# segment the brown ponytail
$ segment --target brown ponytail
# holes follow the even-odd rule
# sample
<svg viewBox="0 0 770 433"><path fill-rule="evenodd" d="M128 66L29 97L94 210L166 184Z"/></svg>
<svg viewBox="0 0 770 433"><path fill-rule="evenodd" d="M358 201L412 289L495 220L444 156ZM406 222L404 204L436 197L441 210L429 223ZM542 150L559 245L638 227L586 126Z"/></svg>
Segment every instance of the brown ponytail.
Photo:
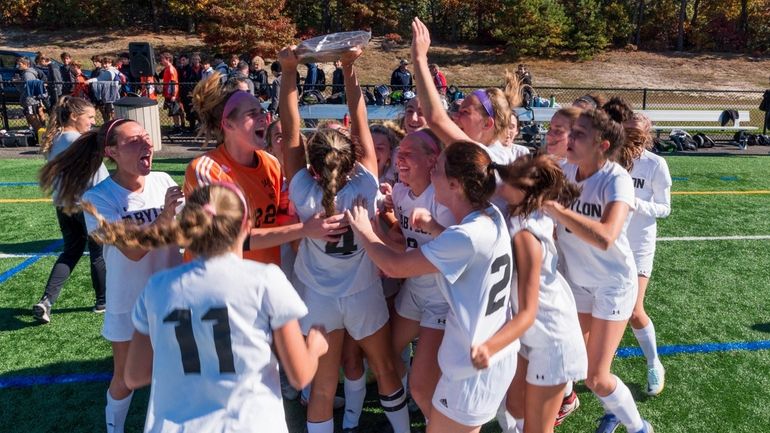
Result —
<svg viewBox="0 0 770 433"><path fill-rule="evenodd" d="M218 145L224 143L224 132L221 126L224 109L227 101L238 89L227 91L222 87L220 79L221 75L218 71L214 73L198 83L195 87L192 94L193 104L194 110L197 112L201 122L199 133L205 137L206 141L212 140Z"/></svg>
<svg viewBox="0 0 770 433"><path fill-rule="evenodd" d="M455 179L460 183L467 199L474 207L481 208L488 206L489 200L496 188L496 181L494 173L494 166L487 152L480 146L473 142L461 141L453 143L444 150L445 163L444 168L447 177Z"/></svg>
<svg viewBox="0 0 770 433"><path fill-rule="evenodd" d="M84 114L87 108L94 108L93 104L82 98L67 95L60 97L54 111L51 115L40 146L40 150L42 154L47 155L50 153L53 142L56 136L61 133L63 128L70 122L72 115L77 116Z"/></svg>
<svg viewBox="0 0 770 433"><path fill-rule="evenodd" d="M356 156L353 143L345 134L333 129L320 129L309 139L307 149L309 163L318 177L318 181L323 191L322 205L328 217L336 213L335 198L338 190L345 184L347 176L352 172L356 162Z"/></svg>
<svg viewBox="0 0 770 433"><path fill-rule="evenodd" d="M580 196L580 188L568 181L556 160L551 155L525 155L518 158L510 165L498 167L498 172L501 178L506 184L522 190L525 196L522 202L517 205L510 206L511 215L525 217L540 209L545 201L554 200L567 208Z"/></svg>

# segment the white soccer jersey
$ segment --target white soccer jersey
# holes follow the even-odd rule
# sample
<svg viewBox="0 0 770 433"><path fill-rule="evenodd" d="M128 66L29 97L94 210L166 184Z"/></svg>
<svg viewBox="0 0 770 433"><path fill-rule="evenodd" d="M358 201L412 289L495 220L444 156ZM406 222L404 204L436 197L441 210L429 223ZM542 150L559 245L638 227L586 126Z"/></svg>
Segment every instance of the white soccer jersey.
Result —
<svg viewBox="0 0 770 433"><path fill-rule="evenodd" d="M656 218L666 218L671 212L671 202L670 193L672 182L667 164L664 158L645 150L641 157L635 161L631 174L633 181L636 198L636 209L631 219L628 229L628 238L633 251L647 250L654 249L657 232Z"/></svg>
<svg viewBox="0 0 770 433"><path fill-rule="evenodd" d="M138 296L150 276L156 272L181 263L181 255L178 246L169 246L151 250L138 261L129 260L115 245L105 245L103 251L106 269L106 298L108 311L113 314L130 313ZM163 210L167 189L177 185L168 174L161 172L152 172L145 177L144 189L140 192L132 192L119 185L110 177L87 191L82 199L92 203L100 214L108 221L131 221L139 225L148 225L154 222ZM98 223L92 215L86 212L85 218L89 234L98 228Z"/></svg>
<svg viewBox="0 0 770 433"><path fill-rule="evenodd" d="M515 161L516 157L510 148L506 147L498 140L487 146L481 145L482 148L486 150L491 160L498 165L509 165ZM495 193L490 200L507 218L508 215L508 202L496 192ZM502 181L499 174L495 173L497 188L501 185Z"/></svg>
<svg viewBox="0 0 770 433"><path fill-rule="evenodd" d="M442 374L453 380L468 378L479 373L472 364L470 356L471 347L485 341L498 331L507 321L510 289L510 280L513 264L510 238L504 218L496 207L491 206L483 210L472 212L464 218L460 224L449 227L432 241L420 247L422 254L444 275L439 280L439 287L450 305L444 336L437 355ZM491 367L514 350L518 351L518 341L494 355L490 361Z"/></svg>
<svg viewBox="0 0 770 433"><path fill-rule="evenodd" d="M379 272L363 248L359 247L354 232L350 228L336 244L317 239L306 238L301 241L295 263L295 276L306 286L324 295L336 297L348 296L369 288L379 281ZM335 202L337 211L341 212L350 208L358 196L363 197L366 201L370 217L374 217L375 213L374 207L379 184L375 176L358 162L348 181L337 193ZM290 199L294 204L300 220L304 222L323 210L322 201L322 188L306 169L302 169L292 179L289 190Z"/></svg>
<svg viewBox="0 0 770 433"><path fill-rule="evenodd" d="M432 184L425 189L420 196L414 196L409 187L402 183L397 183L393 188L392 196L395 215L406 243L407 251L418 248L434 239L431 235L411 226L409 222L414 209L419 208L427 209L435 221L444 227L455 225L455 219L450 210L435 200L435 190ZM437 287L439 275L435 273L413 277L407 279L410 289L416 292L422 297L431 299L437 295L441 299L441 295L438 291Z"/></svg>
<svg viewBox="0 0 770 433"><path fill-rule="evenodd" d="M273 331L307 314L307 309L278 266L242 259L231 253L207 259L198 258L189 263L154 274L137 301L132 317L136 331L150 336L153 348L152 389L144 432L251 432L256 430L268 432L287 432L280 387L277 357L271 349Z"/></svg>
<svg viewBox="0 0 770 433"><path fill-rule="evenodd" d="M632 215L630 211L620 235L606 252L589 244L568 230L562 225L558 225L557 237L567 272L566 276L570 284L586 287L623 287L634 283L637 273L627 236L627 228ZM566 178L582 188L580 196L571 206L572 210L593 220L599 221L608 203L619 201L628 204L632 212L635 207L635 200L632 179L626 170L615 162L607 161L596 173L580 182L576 182L577 166L568 162L563 165Z"/></svg>
<svg viewBox="0 0 770 433"><path fill-rule="evenodd" d="M510 147L510 152L512 153L514 160L515 160L523 156L531 154L530 153L530 149L525 146L518 145L513 143Z"/></svg>
<svg viewBox="0 0 770 433"><path fill-rule="evenodd" d="M547 346L555 341L571 338L582 339L573 293L567 282L557 269L558 257L553 237L554 223L551 218L538 211L531 214L526 218L514 217L510 218L510 234L512 239L522 230L528 231L538 239L542 249L542 256L537 315L534 324L521 336L521 342L531 347L542 347ZM514 264L514 270L512 278L511 302L514 312L518 312L518 272Z"/></svg>

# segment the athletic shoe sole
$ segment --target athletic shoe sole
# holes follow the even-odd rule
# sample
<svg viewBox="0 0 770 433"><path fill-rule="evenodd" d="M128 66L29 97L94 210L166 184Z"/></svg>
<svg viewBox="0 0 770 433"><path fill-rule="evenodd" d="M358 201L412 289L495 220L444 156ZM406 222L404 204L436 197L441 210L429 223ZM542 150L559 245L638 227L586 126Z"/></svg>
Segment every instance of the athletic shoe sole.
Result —
<svg viewBox="0 0 770 433"><path fill-rule="evenodd" d="M42 303L40 303L33 306L33 314L35 319L45 324L50 323L50 314Z"/></svg>

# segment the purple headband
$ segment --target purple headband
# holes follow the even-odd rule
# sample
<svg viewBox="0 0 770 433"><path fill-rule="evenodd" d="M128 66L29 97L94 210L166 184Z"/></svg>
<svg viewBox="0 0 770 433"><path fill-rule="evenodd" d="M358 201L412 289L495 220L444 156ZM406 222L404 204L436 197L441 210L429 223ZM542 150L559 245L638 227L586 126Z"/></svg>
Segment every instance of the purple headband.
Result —
<svg viewBox="0 0 770 433"><path fill-rule="evenodd" d="M214 182L208 186L217 186L225 188L231 191L237 195L241 201L244 209L244 213L242 219L241 225L243 226L246 222L248 218L249 212L249 208L246 200L244 195L242 191L236 184L229 182ZM214 208L208 203L202 207L214 217L217 213L210 210ZM209 205L209 209L205 208Z"/></svg>
<svg viewBox="0 0 770 433"><path fill-rule="evenodd" d="M481 104L484 108L486 112L489 117L494 117L495 112L491 102L487 94L486 90L482 89L478 89L474 91L473 90L472 95L475 95Z"/></svg>
<svg viewBox="0 0 770 433"><path fill-rule="evenodd" d="M420 138L423 142L428 144L436 153L437 155L441 153L440 147L433 137L429 134L423 129L419 129L421 130L413 131L410 135Z"/></svg>
<svg viewBox="0 0 770 433"><path fill-rule="evenodd" d="M243 102L246 100L253 100L258 102L254 96L250 93L242 90L238 90L231 95L228 99L225 105L223 112L222 118L222 122Z"/></svg>

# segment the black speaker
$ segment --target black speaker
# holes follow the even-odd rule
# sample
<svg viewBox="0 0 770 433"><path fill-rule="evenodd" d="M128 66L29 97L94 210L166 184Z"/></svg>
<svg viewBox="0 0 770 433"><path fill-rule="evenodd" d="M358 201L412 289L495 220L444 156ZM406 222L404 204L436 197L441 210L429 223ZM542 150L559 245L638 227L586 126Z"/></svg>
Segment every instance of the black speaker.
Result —
<svg viewBox="0 0 770 433"><path fill-rule="evenodd" d="M156 72L156 66L154 53L150 44L143 42L129 42L129 57L131 74L135 77L154 76Z"/></svg>

